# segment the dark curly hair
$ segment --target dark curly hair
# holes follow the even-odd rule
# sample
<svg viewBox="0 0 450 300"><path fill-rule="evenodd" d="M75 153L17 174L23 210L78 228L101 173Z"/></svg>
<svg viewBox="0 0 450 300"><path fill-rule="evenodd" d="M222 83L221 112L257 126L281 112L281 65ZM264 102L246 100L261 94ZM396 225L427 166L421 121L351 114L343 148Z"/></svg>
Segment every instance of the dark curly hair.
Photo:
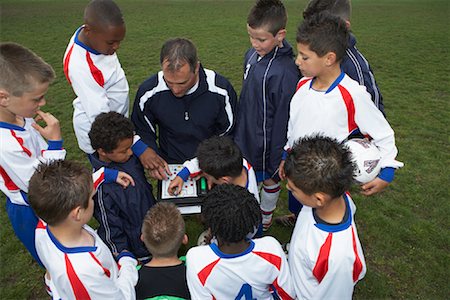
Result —
<svg viewBox="0 0 450 300"><path fill-rule="evenodd" d="M349 34L346 23L342 18L333 15L326 11L313 15L305 20L298 26L296 39L297 43L305 44L309 46L310 50L315 52L320 57L322 57L329 52L334 52L336 55L336 60L341 61L345 54L348 46Z"/></svg>
<svg viewBox="0 0 450 300"><path fill-rule="evenodd" d="M261 221L261 214L259 205L253 194L246 189L235 185L223 184L215 187L205 196L202 209L203 218L206 224L211 230L212 235L218 238L219 241L227 243L236 243L244 240L248 233L253 232L259 225Z"/></svg>
<svg viewBox="0 0 450 300"><path fill-rule="evenodd" d="M327 194L334 198L341 196L346 191L350 188L353 182L354 166L351 158L351 154L347 147L343 144L334 139L318 135L300 139L296 142L288 155L284 166L286 177L293 182L294 185L308 195L318 192L322 192Z"/></svg>
<svg viewBox="0 0 450 300"><path fill-rule="evenodd" d="M106 152L109 153L115 150L119 143L124 139L133 138L134 134L134 126L132 122L128 119L122 115L116 112L110 112L106 113L102 113L98 115L92 125L89 135L93 149L97 150L101 148Z"/></svg>
<svg viewBox="0 0 450 300"><path fill-rule="evenodd" d="M201 170L217 179L224 176L238 177L241 174L243 166L243 159L241 151L231 138L223 136L222 137L214 136L201 142L197 149L197 157L199 162L199 166Z"/></svg>

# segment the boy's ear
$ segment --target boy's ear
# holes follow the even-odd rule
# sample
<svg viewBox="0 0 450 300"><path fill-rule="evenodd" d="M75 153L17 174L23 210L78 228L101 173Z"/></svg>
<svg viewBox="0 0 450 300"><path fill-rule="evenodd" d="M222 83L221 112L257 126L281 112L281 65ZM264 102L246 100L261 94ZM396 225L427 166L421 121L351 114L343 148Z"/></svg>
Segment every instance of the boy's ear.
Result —
<svg viewBox="0 0 450 300"><path fill-rule="evenodd" d="M80 221L81 219L81 208L82 210L81 206L78 206L72 210L69 215L74 221Z"/></svg>
<svg viewBox="0 0 450 300"><path fill-rule="evenodd" d="M2 89L0 89L0 106L1 106L5 107L9 105L10 95L6 90Z"/></svg>
<svg viewBox="0 0 450 300"><path fill-rule="evenodd" d="M185 245L187 245L189 240L187 235L185 233L182 240L182 244Z"/></svg>
<svg viewBox="0 0 450 300"><path fill-rule="evenodd" d="M96 150L100 156L106 156L107 154L107 152L102 149L104 148L99 148Z"/></svg>
<svg viewBox="0 0 450 300"><path fill-rule="evenodd" d="M280 29L277 33L275 37L277 38L278 42L280 42L280 43L285 39L286 35L286 29Z"/></svg>
<svg viewBox="0 0 450 300"><path fill-rule="evenodd" d="M329 67L335 64L336 62L336 54L333 52L327 52L329 53L325 54L325 59L326 57L325 63L327 67Z"/></svg>
<svg viewBox="0 0 450 300"><path fill-rule="evenodd" d="M317 208L318 207L323 207L329 198L329 196L324 193L320 192L316 192L318 193L314 193L313 196L315 197L316 201Z"/></svg>
<svg viewBox="0 0 450 300"><path fill-rule="evenodd" d="M140 240L143 242L144 242L144 238L142 233L140 236Z"/></svg>
<svg viewBox="0 0 450 300"><path fill-rule="evenodd" d="M351 27L351 22L349 20L345 20L345 22L347 29L350 29Z"/></svg>

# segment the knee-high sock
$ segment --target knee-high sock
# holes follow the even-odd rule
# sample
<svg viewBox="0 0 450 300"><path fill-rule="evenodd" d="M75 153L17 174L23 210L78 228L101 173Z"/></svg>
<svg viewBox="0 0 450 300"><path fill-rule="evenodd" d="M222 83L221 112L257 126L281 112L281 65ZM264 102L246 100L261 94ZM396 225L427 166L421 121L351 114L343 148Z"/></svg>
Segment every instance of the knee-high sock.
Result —
<svg viewBox="0 0 450 300"><path fill-rule="evenodd" d="M264 219L264 215L266 215L270 214L270 218L273 211L275 210L278 199L281 189L281 187L279 183L276 184L268 186L263 184L263 188L261 190L261 204L260 206L263 213L263 219ZM263 221L264 224L264 220Z"/></svg>

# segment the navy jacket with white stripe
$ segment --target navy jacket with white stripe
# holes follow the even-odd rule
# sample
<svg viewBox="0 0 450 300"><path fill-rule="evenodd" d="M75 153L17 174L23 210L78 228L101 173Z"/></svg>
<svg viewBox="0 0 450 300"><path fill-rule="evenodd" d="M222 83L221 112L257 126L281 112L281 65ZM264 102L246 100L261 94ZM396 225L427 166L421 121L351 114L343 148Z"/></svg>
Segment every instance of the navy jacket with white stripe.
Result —
<svg viewBox="0 0 450 300"><path fill-rule="evenodd" d="M238 111L238 121L236 126L235 141L242 151L244 155L253 166L259 181L276 176L283 148L286 142L287 126L289 114L289 104L296 89L296 85L300 78L300 73L294 61L294 54L288 42L284 39L282 48L277 47L260 59L254 48L247 51L244 62L244 75Z"/></svg>
<svg viewBox="0 0 450 300"><path fill-rule="evenodd" d="M205 69L200 65L199 72L199 81L197 89L191 93L179 98L175 97L166 84L161 71L149 78L140 85L135 100L131 119L135 125L136 132L147 145L157 151L159 155L169 163L181 163L195 156L198 144L205 139L215 135L232 135L234 130L237 98L235 90L227 79L211 70Z"/></svg>

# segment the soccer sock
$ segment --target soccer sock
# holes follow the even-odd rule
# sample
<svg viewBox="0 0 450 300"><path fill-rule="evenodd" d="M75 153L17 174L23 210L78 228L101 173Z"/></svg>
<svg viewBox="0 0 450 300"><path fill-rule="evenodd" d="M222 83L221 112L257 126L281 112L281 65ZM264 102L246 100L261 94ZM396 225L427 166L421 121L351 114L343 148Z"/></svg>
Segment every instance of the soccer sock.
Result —
<svg viewBox="0 0 450 300"><path fill-rule="evenodd" d="M275 210L277 202L281 189L281 187L279 183L276 184L268 186L263 184L263 187L261 191L261 202L260 206L262 211L262 221L263 225L265 224L269 224L271 223L273 211Z"/></svg>

